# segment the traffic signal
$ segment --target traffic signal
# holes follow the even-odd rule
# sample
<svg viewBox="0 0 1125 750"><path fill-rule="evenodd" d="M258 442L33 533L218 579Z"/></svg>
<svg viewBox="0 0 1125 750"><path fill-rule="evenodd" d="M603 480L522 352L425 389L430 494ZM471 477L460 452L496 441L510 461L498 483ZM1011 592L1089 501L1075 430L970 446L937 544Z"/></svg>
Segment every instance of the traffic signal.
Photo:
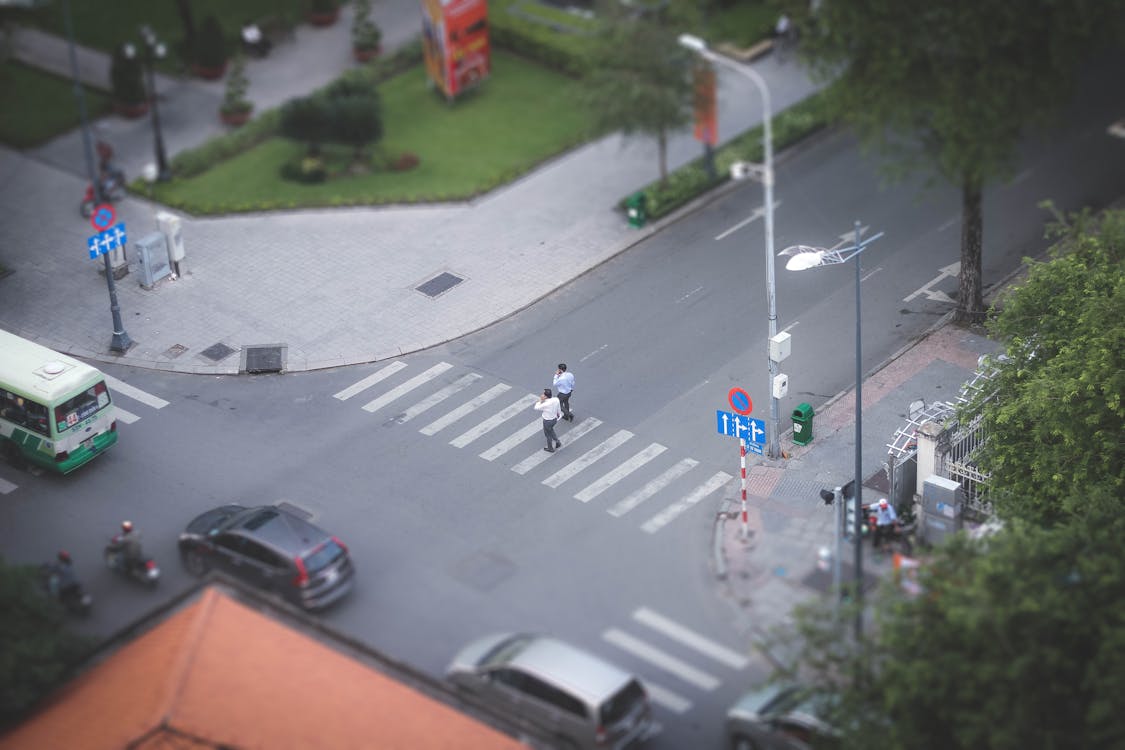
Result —
<svg viewBox="0 0 1125 750"><path fill-rule="evenodd" d="M843 486L840 490L845 502L844 509L843 527L842 532L845 537L850 540L854 540L855 522L856 524L855 513L855 483L854 479Z"/></svg>

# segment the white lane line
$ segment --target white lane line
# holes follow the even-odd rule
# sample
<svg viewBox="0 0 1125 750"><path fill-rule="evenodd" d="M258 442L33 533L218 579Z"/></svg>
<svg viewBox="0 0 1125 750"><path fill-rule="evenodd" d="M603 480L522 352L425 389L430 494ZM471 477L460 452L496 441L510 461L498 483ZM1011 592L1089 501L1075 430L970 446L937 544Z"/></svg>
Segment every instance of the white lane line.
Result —
<svg viewBox="0 0 1125 750"><path fill-rule="evenodd" d="M401 414L396 417L398 423L404 423L434 406L470 385L481 377L478 373L470 373L463 376L453 383L444 387L421 401L409 407Z"/></svg>
<svg viewBox="0 0 1125 750"><path fill-rule="evenodd" d="M643 487L635 491L608 510L610 514L616 517L620 517L651 497L676 479L695 467L699 462L690 458L682 460L649 482Z"/></svg>
<svg viewBox="0 0 1125 750"><path fill-rule="evenodd" d="M729 228L715 237L715 241L720 241L750 223L764 216L764 204L754 209L749 217ZM781 205L781 200L775 200L773 204L775 209Z"/></svg>
<svg viewBox="0 0 1125 750"><path fill-rule="evenodd" d="M580 438L602 424L600 420L593 418L585 418L559 437L567 437L564 446L571 445ZM553 454L538 450L512 467L512 471L522 475L551 458ZM555 433L558 434L558 428Z"/></svg>
<svg viewBox="0 0 1125 750"><path fill-rule="evenodd" d="M542 484L555 488L585 469L614 449L633 437L633 433L626 430L620 430L616 433L544 480Z"/></svg>
<svg viewBox="0 0 1125 750"><path fill-rule="evenodd" d="M530 405L538 400L538 396L534 394L527 394L501 411L451 440L449 444L459 448L464 447L493 429L527 409Z"/></svg>
<svg viewBox="0 0 1125 750"><path fill-rule="evenodd" d="M611 628L603 633L604 640L695 686L708 691L714 690L720 683L719 679L649 644L622 631Z"/></svg>
<svg viewBox="0 0 1125 750"><path fill-rule="evenodd" d="M0 477L0 494L7 494L18 488L18 485L12 483Z"/></svg>
<svg viewBox="0 0 1125 750"><path fill-rule="evenodd" d="M732 479L731 475L721 471L715 474L705 483L694 490L689 494L666 508L643 524L642 529L648 533L654 533L704 498L716 491Z"/></svg>
<svg viewBox="0 0 1125 750"><path fill-rule="evenodd" d="M736 670L744 669L749 663L748 658L707 638L680 624L652 610L642 607L633 612L633 619L658 631L676 641Z"/></svg>
<svg viewBox="0 0 1125 750"><path fill-rule="evenodd" d="M604 345L582 357L578 362L584 362L591 357L608 348L608 344L604 344Z"/></svg>
<svg viewBox="0 0 1125 750"><path fill-rule="evenodd" d="M656 703L677 714L682 714L688 711L692 706L691 701L671 691L648 680L642 680L643 686L652 702Z"/></svg>
<svg viewBox="0 0 1125 750"><path fill-rule="evenodd" d="M583 502L588 502L595 497L666 450L666 447L654 442L637 454L589 485L573 497Z"/></svg>
<svg viewBox="0 0 1125 750"><path fill-rule="evenodd" d="M168 405L169 402L117 379L112 376L103 373L106 382L112 390L156 409L160 409Z"/></svg>
<svg viewBox="0 0 1125 750"><path fill-rule="evenodd" d="M405 368L407 365L399 360L388 365L348 387L334 394L334 398L341 400L345 400L380 382L388 377Z"/></svg>
<svg viewBox="0 0 1125 750"><path fill-rule="evenodd" d="M532 422L490 448L479 454L480 457L488 461L494 460L534 435L542 432L542 418L535 418Z"/></svg>
<svg viewBox="0 0 1125 750"><path fill-rule="evenodd" d="M502 383L494 386L480 395L465 403L434 421L418 430L423 434L431 436L497 397L511 389L508 385Z"/></svg>
<svg viewBox="0 0 1125 750"><path fill-rule="evenodd" d="M784 328L783 328L781 332L787 332L792 329L798 325L799 325L799 321L794 321L794 322Z"/></svg>
<svg viewBox="0 0 1125 750"><path fill-rule="evenodd" d="M861 282L866 282L870 278L879 272L883 270L881 266L872 270L868 273L861 277Z"/></svg>
<svg viewBox="0 0 1125 750"><path fill-rule="evenodd" d="M442 362L394 388L363 406L363 411L374 412L418 387L428 382L439 375L452 368L451 364Z"/></svg>
<svg viewBox="0 0 1125 750"><path fill-rule="evenodd" d="M140 419L138 416L124 409L119 406L115 405L115 418L126 424L132 424Z"/></svg>

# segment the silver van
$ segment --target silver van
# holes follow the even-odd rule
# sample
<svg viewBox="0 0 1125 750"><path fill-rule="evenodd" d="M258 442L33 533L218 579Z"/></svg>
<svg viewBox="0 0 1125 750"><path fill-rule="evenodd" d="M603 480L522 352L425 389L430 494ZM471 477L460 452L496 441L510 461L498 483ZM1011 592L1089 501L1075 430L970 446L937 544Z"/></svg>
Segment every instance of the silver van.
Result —
<svg viewBox="0 0 1125 750"><path fill-rule="evenodd" d="M648 697L638 679L612 664L555 638L530 634L497 634L474 641L460 651L449 666L447 676L457 688L470 694L476 702L509 720L531 735L544 738L557 748L619 749L637 746L651 730L652 718Z"/></svg>

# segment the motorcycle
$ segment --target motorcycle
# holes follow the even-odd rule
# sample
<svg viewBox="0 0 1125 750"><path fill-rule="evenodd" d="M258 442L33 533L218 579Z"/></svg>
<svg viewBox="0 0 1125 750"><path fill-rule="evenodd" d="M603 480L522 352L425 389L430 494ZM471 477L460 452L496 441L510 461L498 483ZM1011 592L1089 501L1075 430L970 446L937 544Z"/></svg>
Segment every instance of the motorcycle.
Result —
<svg viewBox="0 0 1125 750"><path fill-rule="evenodd" d="M114 167L110 167L102 171L99 176L102 200L113 203L122 199L126 196L125 179L123 171ZM98 204L98 198L92 184L88 184L80 206L80 213L85 218L89 218Z"/></svg>
<svg viewBox="0 0 1125 750"><path fill-rule="evenodd" d="M118 537L115 536L106 547L104 553L105 561L108 568L120 574L134 579L154 589L157 585L160 577L160 569L153 559L141 557L131 561L127 557Z"/></svg>
<svg viewBox="0 0 1125 750"><path fill-rule="evenodd" d="M80 581L75 578L72 570L60 563L43 563L40 567L40 580L43 590L70 612L77 615L87 615L92 607L92 596L86 592Z"/></svg>

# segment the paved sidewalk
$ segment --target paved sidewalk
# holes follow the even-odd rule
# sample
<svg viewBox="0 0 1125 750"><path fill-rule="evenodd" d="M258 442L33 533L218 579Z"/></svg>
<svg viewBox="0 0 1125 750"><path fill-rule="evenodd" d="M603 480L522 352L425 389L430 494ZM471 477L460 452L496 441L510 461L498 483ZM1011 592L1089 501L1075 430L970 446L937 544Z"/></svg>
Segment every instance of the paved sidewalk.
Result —
<svg viewBox="0 0 1125 750"><path fill-rule="evenodd" d="M571 151L512 184L468 203L403 207L308 210L216 218L184 217L185 274L146 292L135 270L116 284L124 326L135 345L123 356L108 352L113 327L101 262L86 259L86 239L93 231L76 210L86 184L79 132L65 135L27 154L0 148L0 210L6 218L0 236L11 275L1 281L0 326L64 352L91 359L187 373L238 373L243 346L285 344L287 372L378 360L428 348L479 329L515 313L659 229L631 230L615 202L657 177L656 146L653 140L612 136ZM249 62L250 93L261 109L313 90L353 65L348 50L349 9L329 30L298 27L295 42L279 45L266 59ZM223 83L165 79L157 85L168 153L200 144L222 130L217 115ZM759 95L745 78L722 71L719 86L720 135L725 141L761 121ZM97 132L113 144L128 175L154 160L149 120L129 121L109 116L96 125ZM767 58L753 64L769 85L776 112L810 95L816 88L799 68ZM387 47L404 43L419 26L417 6L402 0L376 5L376 19L385 26ZM162 207L133 196L116 206L132 241L156 230L154 216ZM23 59L56 67L66 44L47 35L20 33L16 47ZM669 140L669 164L674 167L700 156L701 146L685 132ZM416 288L445 272L464 280L433 299ZM569 276L530 275L526 269L553 266L564 255ZM234 352L216 362L202 354L218 343ZM97 53L81 52L94 67Z"/></svg>

